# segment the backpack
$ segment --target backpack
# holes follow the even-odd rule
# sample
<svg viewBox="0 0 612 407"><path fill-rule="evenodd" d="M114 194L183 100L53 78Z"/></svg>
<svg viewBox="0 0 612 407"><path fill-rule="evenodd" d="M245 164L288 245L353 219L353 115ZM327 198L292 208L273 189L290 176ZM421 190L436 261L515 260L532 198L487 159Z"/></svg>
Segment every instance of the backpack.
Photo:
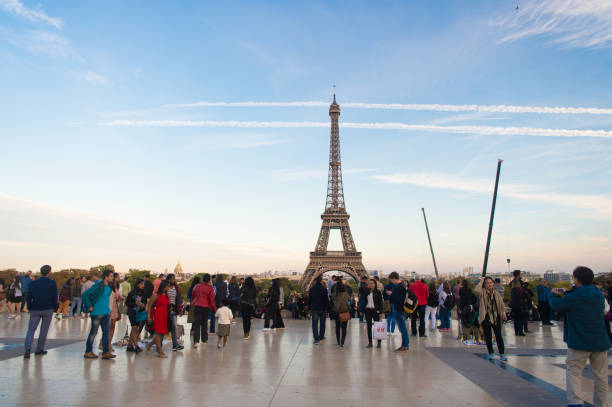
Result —
<svg viewBox="0 0 612 407"><path fill-rule="evenodd" d="M432 308L436 308L439 304L439 300L438 296L436 292L430 292L428 297L427 300L427 305Z"/></svg>
<svg viewBox="0 0 612 407"><path fill-rule="evenodd" d="M450 310L455 307L456 302L455 298L453 294L448 294L445 299L443 304L446 309Z"/></svg>
<svg viewBox="0 0 612 407"><path fill-rule="evenodd" d="M408 289L406 291L406 296L403 308L405 312L409 315L413 314L416 309L417 309L418 305L418 299L417 297L412 290Z"/></svg>
<svg viewBox="0 0 612 407"><path fill-rule="evenodd" d="M82 296L82 308L83 312L88 313L90 308L94 307L94 306L99 299L103 293L104 285L101 280L100 280L84 292Z"/></svg>

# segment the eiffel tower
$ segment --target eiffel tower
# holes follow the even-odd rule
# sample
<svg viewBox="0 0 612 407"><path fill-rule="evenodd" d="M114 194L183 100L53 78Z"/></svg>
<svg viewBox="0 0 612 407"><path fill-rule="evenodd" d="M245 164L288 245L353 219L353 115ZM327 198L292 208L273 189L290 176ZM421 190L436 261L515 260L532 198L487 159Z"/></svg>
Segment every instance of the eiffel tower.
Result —
<svg viewBox="0 0 612 407"><path fill-rule="evenodd" d="M310 253L310 261L301 279L300 284L302 292L307 292L316 277L328 271L341 271L347 273L358 281L363 276L368 276L362 261L362 254L356 250L348 220L350 216L346 211L343 190L340 149L340 142L338 121L340 114L340 108L336 101L336 96L334 91L333 102L330 106L329 113L331 121L330 151L327 193L325 209L322 215L322 225L314 251ZM332 229L339 229L343 246L343 251L328 251L329 234Z"/></svg>

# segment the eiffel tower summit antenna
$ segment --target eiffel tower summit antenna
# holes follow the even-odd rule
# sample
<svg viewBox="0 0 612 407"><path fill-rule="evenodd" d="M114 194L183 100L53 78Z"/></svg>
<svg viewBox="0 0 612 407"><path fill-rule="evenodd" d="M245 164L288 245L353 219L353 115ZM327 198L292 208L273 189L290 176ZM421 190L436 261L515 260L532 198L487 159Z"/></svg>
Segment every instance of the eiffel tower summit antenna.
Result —
<svg viewBox="0 0 612 407"><path fill-rule="evenodd" d="M348 220L350 216L346 210L343 189L340 148L339 124L338 123L341 112L340 107L336 101L335 86L333 100L330 106L329 113L331 120L330 147L327 192L324 211L321 216L322 224L314 251L310 253L310 261L304 273L300 282L301 289L303 293L307 292L315 278L328 271L341 271L347 273L358 281L363 276L368 276L362 261L362 254L356 250ZM330 230L339 230L343 247L343 251L329 251L328 246Z"/></svg>

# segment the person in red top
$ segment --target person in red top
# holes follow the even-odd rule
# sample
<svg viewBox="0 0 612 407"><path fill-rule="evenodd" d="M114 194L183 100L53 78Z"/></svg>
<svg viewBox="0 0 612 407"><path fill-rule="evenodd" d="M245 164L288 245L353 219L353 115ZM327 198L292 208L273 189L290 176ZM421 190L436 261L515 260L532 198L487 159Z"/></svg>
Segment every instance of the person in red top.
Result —
<svg viewBox="0 0 612 407"><path fill-rule="evenodd" d="M208 337L208 332L207 328L208 324L208 318L210 310L212 310L214 315L217 309L215 302L215 295L213 287L209 284L210 280L210 274L204 274L202 278L202 282L196 285L192 291L192 301L190 305L194 307L193 328L193 347L197 348L200 341L200 336L203 343L207 345Z"/></svg>
<svg viewBox="0 0 612 407"><path fill-rule="evenodd" d="M412 336L416 336L417 332L416 325L418 317L419 323L419 337L426 337L425 330L425 315L427 300L429 293L427 285L421 280L416 281L411 283L409 288L417 297L418 301L418 305L417 310L413 313L411 323Z"/></svg>
<svg viewBox="0 0 612 407"><path fill-rule="evenodd" d="M150 300L147 305L148 322L153 324L153 329L155 333L154 340L149 343L146 347L147 352L155 342L156 348L157 346L158 357L163 358L168 357L163 353L162 343L162 339L167 333L168 311L169 299L167 295L167 292L169 285L167 281L162 281L157 291Z"/></svg>

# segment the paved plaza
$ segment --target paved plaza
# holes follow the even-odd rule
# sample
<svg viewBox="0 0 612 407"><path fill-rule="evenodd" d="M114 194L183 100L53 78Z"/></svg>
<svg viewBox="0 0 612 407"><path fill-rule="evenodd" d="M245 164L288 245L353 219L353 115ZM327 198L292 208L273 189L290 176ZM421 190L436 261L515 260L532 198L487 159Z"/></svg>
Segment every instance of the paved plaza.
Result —
<svg viewBox="0 0 612 407"><path fill-rule="evenodd" d="M485 360L485 346L467 346L457 341L455 320L451 333L428 332L429 338L411 338L410 351L404 355L391 352L401 344L399 335L385 340L381 349L366 349L366 328L355 319L350 322L345 349L336 347L333 326L328 320L326 339L320 346L313 346L309 321L286 320L287 330L271 333L262 333L263 322L256 319L250 341L242 340L241 322L233 326L228 347L223 350L216 349L216 337L211 338L209 346L192 350L187 337L185 350L173 353L167 344L168 359L158 359L153 351L136 355L116 346L117 359L111 360L83 360L83 354L89 322L81 319L53 321L49 334L48 355L23 360L23 342L29 317L26 313L21 319L10 321L3 315L0 325L0 406L32 405L59 406L202 406L375 406L531 406L564 406L565 376L565 350L561 326L540 328L539 323L530 323L531 334L524 338L515 338L510 323L505 326L508 362ZM593 389L592 376L587 366L583 375L585 388ZM126 331L125 317L118 326L116 339Z"/></svg>

